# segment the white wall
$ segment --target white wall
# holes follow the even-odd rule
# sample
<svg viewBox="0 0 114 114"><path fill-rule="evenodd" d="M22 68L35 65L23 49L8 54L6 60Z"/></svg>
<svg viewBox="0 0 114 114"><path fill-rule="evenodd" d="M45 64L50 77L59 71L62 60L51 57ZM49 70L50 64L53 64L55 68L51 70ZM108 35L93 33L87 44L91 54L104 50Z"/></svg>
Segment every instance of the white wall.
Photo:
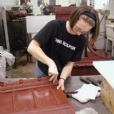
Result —
<svg viewBox="0 0 114 114"><path fill-rule="evenodd" d="M109 9L110 13L108 17L109 19L113 19L114 21L114 8L113 10L114 6L114 0L110 0L109 3Z"/></svg>
<svg viewBox="0 0 114 114"><path fill-rule="evenodd" d="M60 5L59 2L61 0L56 0L56 5Z"/></svg>
<svg viewBox="0 0 114 114"><path fill-rule="evenodd" d="M31 0L31 4L33 5L33 11L34 15L40 14L40 8L38 7L37 0Z"/></svg>
<svg viewBox="0 0 114 114"><path fill-rule="evenodd" d="M95 0L95 9L106 9L107 8L107 4L109 0Z"/></svg>
<svg viewBox="0 0 114 114"><path fill-rule="evenodd" d="M0 0L0 6L9 5L16 5L17 1L18 0Z"/></svg>
<svg viewBox="0 0 114 114"><path fill-rule="evenodd" d="M94 0L95 3L94 6L95 9L107 9L108 7L109 0ZM87 3L89 6L90 4L90 0L88 0ZM78 1L79 1L80 0L78 0Z"/></svg>
<svg viewBox="0 0 114 114"><path fill-rule="evenodd" d="M71 0L71 4L76 4L76 0Z"/></svg>
<svg viewBox="0 0 114 114"><path fill-rule="evenodd" d="M59 3L60 4L62 5L60 6L69 6L71 2L72 1L68 0L63 1L65 0L60 0Z"/></svg>
<svg viewBox="0 0 114 114"><path fill-rule="evenodd" d="M97 41L95 42L95 45L98 49L105 49L105 45L106 45L106 38L104 38L104 32L105 32L105 20L101 14L99 14L99 17L101 22L100 25L99 35ZM103 19L102 18L103 18ZM102 21L101 20L102 20Z"/></svg>
<svg viewBox="0 0 114 114"><path fill-rule="evenodd" d="M50 15L48 16L44 15L42 16L26 16L26 23L27 29L27 33L31 34L39 32L49 21L54 20L55 20L55 15Z"/></svg>
<svg viewBox="0 0 114 114"><path fill-rule="evenodd" d="M58 4L62 6L68 6L72 4L76 4L76 0L56 0L56 5L58 5Z"/></svg>

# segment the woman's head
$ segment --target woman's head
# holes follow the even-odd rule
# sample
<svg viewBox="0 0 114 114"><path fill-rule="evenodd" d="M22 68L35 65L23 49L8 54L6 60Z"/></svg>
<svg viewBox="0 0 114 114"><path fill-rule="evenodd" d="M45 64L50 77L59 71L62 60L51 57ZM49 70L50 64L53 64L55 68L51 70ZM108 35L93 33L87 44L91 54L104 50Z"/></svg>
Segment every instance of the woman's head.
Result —
<svg viewBox="0 0 114 114"><path fill-rule="evenodd" d="M99 32L99 19L98 14L96 10L88 6L83 6L76 8L71 14L69 20L70 24L70 28L75 32L77 32L77 34L84 34L88 32L92 33L92 38L90 44L91 42L91 44L95 42L98 36Z"/></svg>
<svg viewBox="0 0 114 114"><path fill-rule="evenodd" d="M44 0L42 0L41 3L44 4L45 3Z"/></svg>

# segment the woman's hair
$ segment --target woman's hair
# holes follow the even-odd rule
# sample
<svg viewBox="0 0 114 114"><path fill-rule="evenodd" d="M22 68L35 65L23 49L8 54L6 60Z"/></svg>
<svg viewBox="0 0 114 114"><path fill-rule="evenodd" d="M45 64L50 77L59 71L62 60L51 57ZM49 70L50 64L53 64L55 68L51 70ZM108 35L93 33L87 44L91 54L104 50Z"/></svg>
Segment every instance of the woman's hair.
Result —
<svg viewBox="0 0 114 114"><path fill-rule="evenodd" d="M91 26L93 27L90 32L92 34L90 42L90 44L92 44L97 40L99 32L99 18L98 14L96 10L89 6L81 6L77 8L76 8L71 14L69 18L70 25L71 29L73 28L76 23L79 19L82 19L86 22ZM87 14L90 13L89 15Z"/></svg>

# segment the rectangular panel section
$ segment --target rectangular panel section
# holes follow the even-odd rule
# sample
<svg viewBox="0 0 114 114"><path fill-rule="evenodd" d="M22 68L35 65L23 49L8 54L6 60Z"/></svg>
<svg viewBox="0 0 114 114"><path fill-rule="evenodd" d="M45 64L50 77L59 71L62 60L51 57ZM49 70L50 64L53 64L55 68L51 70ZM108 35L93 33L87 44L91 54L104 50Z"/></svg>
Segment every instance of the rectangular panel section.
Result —
<svg viewBox="0 0 114 114"><path fill-rule="evenodd" d="M68 101L65 94L64 95L61 89L57 90L56 88L58 87L55 86L54 85L52 90L54 94L57 101L58 105L63 105L68 104ZM54 88L55 88L55 89L54 90Z"/></svg>
<svg viewBox="0 0 114 114"><path fill-rule="evenodd" d="M53 94L50 87L49 86L47 87L42 87L34 89L35 98L36 98L37 107L41 109L42 108L52 108L53 106L57 106L57 103Z"/></svg>
<svg viewBox="0 0 114 114"><path fill-rule="evenodd" d="M1 94L0 92L0 114L5 114L14 112L13 111L13 106L12 93L5 93Z"/></svg>
<svg viewBox="0 0 114 114"><path fill-rule="evenodd" d="M22 91L18 91L14 92L14 102L15 100L14 104L15 108L15 112L19 112L22 111L20 112L32 110L36 108L34 98L31 90L24 90Z"/></svg>
<svg viewBox="0 0 114 114"><path fill-rule="evenodd" d="M5 85L1 86L0 87L0 114L21 114L75 114L75 112L74 107L70 104L69 103L65 95L61 89L57 90L57 87L58 83L54 84L51 83L53 82L49 82L49 77L44 77L40 79L39 78L22 80L22 79L18 81L13 82L3 83Z"/></svg>

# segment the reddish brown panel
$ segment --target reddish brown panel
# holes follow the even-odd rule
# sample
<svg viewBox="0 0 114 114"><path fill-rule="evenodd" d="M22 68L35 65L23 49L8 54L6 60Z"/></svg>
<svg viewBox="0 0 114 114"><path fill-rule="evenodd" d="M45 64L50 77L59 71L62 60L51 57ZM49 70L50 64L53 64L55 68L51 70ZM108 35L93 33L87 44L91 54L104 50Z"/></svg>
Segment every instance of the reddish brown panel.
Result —
<svg viewBox="0 0 114 114"><path fill-rule="evenodd" d="M14 110L15 108L14 112L20 112L32 110L36 108L33 95L32 94L31 90L22 90L20 91L15 91L13 95L14 99L14 108L15 106Z"/></svg>
<svg viewBox="0 0 114 114"><path fill-rule="evenodd" d="M75 114L75 112L74 108L68 101L64 93L61 89L59 90L56 89L58 83L52 84L52 82L49 82L49 77L44 77L39 81L37 78L33 79L29 79L23 80L23 83L20 83L20 81L17 81L4 83L4 86L1 86L0 91L0 114L37 114L71 114Z"/></svg>
<svg viewBox="0 0 114 114"><path fill-rule="evenodd" d="M53 106L57 106L57 103L52 92L51 88L49 87L42 87L40 88L36 88L33 90L34 92L35 99L37 106L39 109L53 107Z"/></svg>
<svg viewBox="0 0 114 114"><path fill-rule="evenodd" d="M0 93L0 114L5 114L10 113L14 111L13 102L13 98L12 93L8 92L10 93L3 93L5 94Z"/></svg>
<svg viewBox="0 0 114 114"><path fill-rule="evenodd" d="M73 67L71 74L73 76L80 76L80 68L78 67Z"/></svg>
<svg viewBox="0 0 114 114"><path fill-rule="evenodd" d="M100 73L96 70L94 66L90 66L92 67L89 67L89 75L99 75Z"/></svg>
<svg viewBox="0 0 114 114"><path fill-rule="evenodd" d="M57 90L55 85L52 90L54 96L58 105L61 105L68 104L68 101L65 95L64 93L63 95L63 91L61 89Z"/></svg>

